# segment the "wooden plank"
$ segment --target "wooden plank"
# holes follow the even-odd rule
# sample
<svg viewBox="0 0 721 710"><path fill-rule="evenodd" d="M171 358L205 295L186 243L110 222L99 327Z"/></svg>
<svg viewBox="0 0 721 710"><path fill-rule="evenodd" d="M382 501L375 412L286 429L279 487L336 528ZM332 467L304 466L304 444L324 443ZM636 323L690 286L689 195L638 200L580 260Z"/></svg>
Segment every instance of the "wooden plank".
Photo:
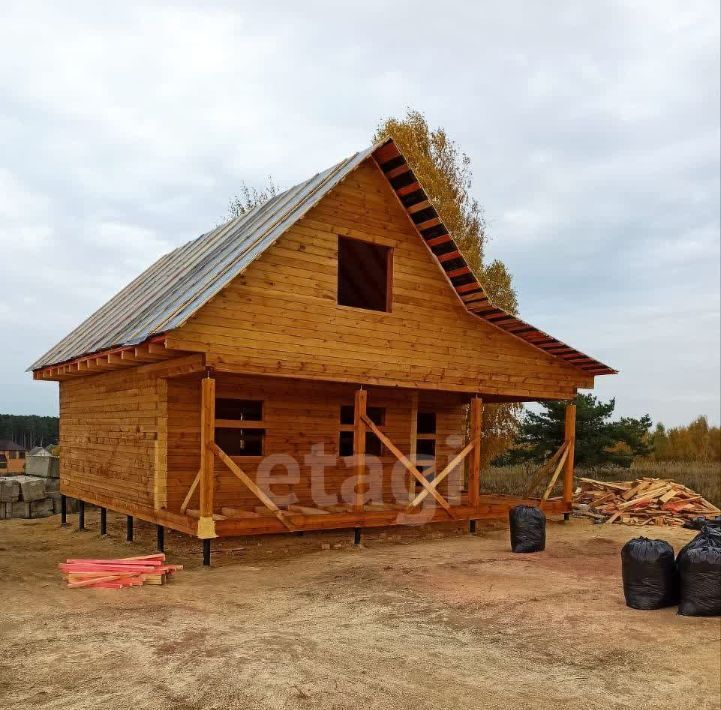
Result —
<svg viewBox="0 0 721 710"><path fill-rule="evenodd" d="M417 467L417 462L416 458L417 454L418 426L418 415L419 393L416 389L411 395L410 429L409 452L409 460ZM413 500L415 496L415 480L413 476L409 474L408 487L409 502Z"/></svg>
<svg viewBox="0 0 721 710"><path fill-rule="evenodd" d="M526 496L530 497L535 489L546 476L548 471L553 468L557 461L568 447L568 442L564 441L561 445L548 460L543 463L531 478L531 480L526 490Z"/></svg>
<svg viewBox="0 0 721 710"><path fill-rule="evenodd" d="M462 462L469 453L476 448L478 442L471 441L453 458L441 472L430 481L430 486L436 488L460 462ZM428 496L428 490L422 490L410 504L409 507L416 507ZM477 499L474 501L470 500L469 494L469 502L473 505L477 505Z"/></svg>
<svg viewBox="0 0 721 710"><path fill-rule="evenodd" d="M472 455L469 463L468 482L468 487L469 503L472 505L477 505L480 494L480 481L481 447L483 404L481 398L476 396L471 399L470 406L470 440L473 445Z"/></svg>
<svg viewBox="0 0 721 710"><path fill-rule="evenodd" d="M210 445L210 449L226 466L263 504L268 509L283 523L286 528L292 531L294 530L293 526L288 522L284 514L277 506L238 465L213 441Z"/></svg>
<svg viewBox="0 0 721 710"><path fill-rule="evenodd" d="M565 434L564 438L567 443L567 451L563 454L566 456L564 472L563 487L563 501L568 504L572 504L573 494L574 460L575 454L576 418L576 403L569 403L566 408L565 417Z"/></svg>
<svg viewBox="0 0 721 710"><path fill-rule="evenodd" d="M213 452L215 425L215 379L211 377L206 377L201 380L201 435L200 470L201 474L199 483L200 507L201 518L206 517L210 518L213 513L213 498L215 481L214 477Z"/></svg>
<svg viewBox="0 0 721 710"><path fill-rule="evenodd" d="M360 389L355 392L354 401L354 428L353 453L355 460L355 471L356 477L354 501L354 508L358 511L362 510L365 498L366 489L366 463L365 459L366 445L366 436L367 430L366 426L367 394L367 390Z"/></svg>
<svg viewBox="0 0 721 710"><path fill-rule="evenodd" d="M201 478L202 470L199 470L190 487L180 507L180 512L185 513L189 505L193 495L199 483Z"/></svg>
<svg viewBox="0 0 721 710"><path fill-rule="evenodd" d="M290 511L300 513L304 515L328 515L329 511L314 507L298 505L294 504L291 504L286 507Z"/></svg>
<svg viewBox="0 0 721 710"><path fill-rule="evenodd" d="M408 459L382 431L365 415L363 419L366 425L382 442L388 449L398 460L430 494L448 514L451 519L455 517L449 504L427 480Z"/></svg>
<svg viewBox="0 0 721 710"><path fill-rule="evenodd" d="M542 500L544 501L548 499L553 488L567 460L570 455L571 448L570 446L566 446L558 464L542 496Z"/></svg>

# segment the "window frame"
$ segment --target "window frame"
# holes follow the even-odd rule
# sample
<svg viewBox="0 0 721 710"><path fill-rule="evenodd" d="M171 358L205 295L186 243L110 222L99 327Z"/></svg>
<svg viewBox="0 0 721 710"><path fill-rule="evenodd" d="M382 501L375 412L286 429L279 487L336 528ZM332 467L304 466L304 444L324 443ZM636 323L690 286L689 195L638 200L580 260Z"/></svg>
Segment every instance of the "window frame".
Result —
<svg viewBox="0 0 721 710"><path fill-rule="evenodd" d="M336 306L345 309L349 309L366 313L392 313L393 291L393 265L394 247L390 245L379 242L371 241L341 234L337 234L336 279ZM373 247L381 248L386 250L386 282L385 307L383 310L358 306L349 305L340 303L340 285L341 281L340 258L340 248L341 240L358 242Z"/></svg>
<svg viewBox="0 0 721 710"><path fill-rule="evenodd" d="M341 439L343 433L351 433L351 442L354 442L355 428L355 424L343 423L343 409L350 408L355 417L355 404L342 404L339 406L338 427L338 435L336 441L338 458L345 458L353 455L353 451L349 454L343 454L341 450ZM384 431L387 411L386 407L371 406L373 407L367 407L367 415L381 431ZM368 445L368 436L377 437L372 431L366 431L366 454L383 458L388 456L385 445L378 439L380 450L379 454L370 453L367 451ZM374 417L376 413L380 413L380 417ZM379 423L376 418L380 419Z"/></svg>
<svg viewBox="0 0 721 710"><path fill-rule="evenodd" d="M438 473L437 466L438 446L438 414L436 410L424 409L418 411L416 415L415 422L416 449L414 462L416 467L429 483L433 481ZM428 460L419 464L417 447L419 441L433 441L433 461ZM433 415L433 432L419 432L419 423L421 415ZM426 470L432 466L436 466L436 470L430 478L426 474ZM416 480L415 485L416 489L418 490L423 488L422 484ZM421 454L425 457L430 458L429 454Z"/></svg>
<svg viewBox="0 0 721 710"><path fill-rule="evenodd" d="M246 397L236 397L216 396L216 407L218 400L236 400L242 402L250 402L260 405L260 419L245 419L241 418L237 419L215 418L214 435L214 439L217 438L216 430L221 429L231 430L235 429L246 430L258 430L261 432L260 439L260 453L242 454L225 452L232 458L241 458L246 459L259 458L266 455L266 442L267 424L265 418L266 414L265 405L265 400L259 399L250 399Z"/></svg>

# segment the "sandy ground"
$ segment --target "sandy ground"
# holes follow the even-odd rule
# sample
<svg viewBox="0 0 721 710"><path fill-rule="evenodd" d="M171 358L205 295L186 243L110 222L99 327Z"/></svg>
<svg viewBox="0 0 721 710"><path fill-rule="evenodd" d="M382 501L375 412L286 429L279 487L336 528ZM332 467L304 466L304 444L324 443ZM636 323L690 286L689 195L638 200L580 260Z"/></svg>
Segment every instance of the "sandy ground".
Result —
<svg viewBox="0 0 721 710"><path fill-rule="evenodd" d="M583 521L549 522L547 552L533 555L512 555L505 526L482 527L474 537L452 528L367 533L362 549L353 548L347 532L227 540L218 545L212 570L200 567L199 544L170 532L166 544L169 560L187 565L168 586L121 590L67 590L61 583L55 564L70 556L124 556L153 550L154 528L136 521L136 543L123 543L123 518L110 518L110 537L100 539L94 512L88 512L90 532L58 527L58 519L0 521L0 707L77 709L316 708L412 709L441 708L641 708L698 710L721 707L721 624L719 619L683 618L670 609L646 613L625 608L621 589L619 551L624 541L639 532L624 526L595 526ZM693 535L685 530L653 530L677 548Z"/></svg>

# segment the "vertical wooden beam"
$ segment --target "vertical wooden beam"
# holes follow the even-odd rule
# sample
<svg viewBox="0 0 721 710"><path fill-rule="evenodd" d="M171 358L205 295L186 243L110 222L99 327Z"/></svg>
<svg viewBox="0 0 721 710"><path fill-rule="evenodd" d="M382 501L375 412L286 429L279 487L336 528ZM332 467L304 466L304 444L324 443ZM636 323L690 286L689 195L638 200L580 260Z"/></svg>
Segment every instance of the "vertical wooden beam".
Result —
<svg viewBox="0 0 721 710"><path fill-rule="evenodd" d="M202 539L216 538L213 515L214 493L214 455L209 445L214 442L215 418L215 379L209 375L201 380L201 441L200 464L199 497L199 518L197 532L197 536Z"/></svg>
<svg viewBox="0 0 721 710"><path fill-rule="evenodd" d="M470 441L475 445L471 452L469 461L468 490L469 504L474 507L478 507L480 500L480 481L481 447L482 421L483 407L482 399L475 395L470 402Z"/></svg>
<svg viewBox="0 0 721 710"><path fill-rule="evenodd" d="M154 485L153 490L154 510L167 509L167 438L168 408L167 404L168 394L168 380L160 377L157 382L158 409L156 415L156 437L154 453Z"/></svg>
<svg viewBox="0 0 721 710"><path fill-rule="evenodd" d="M418 391L414 391L411 396L410 432L409 449L409 459L414 466L417 466L417 437L418 415L419 395ZM416 494L416 479L409 472L408 477L408 487L409 501L413 501Z"/></svg>
<svg viewBox="0 0 721 710"><path fill-rule="evenodd" d="M565 432L564 439L568 445L567 455L564 466L563 489L563 498L564 504L571 505L573 496L574 461L575 453L576 423L576 403L569 403L566 408L565 415Z"/></svg>
<svg viewBox="0 0 721 710"><path fill-rule="evenodd" d="M355 460L356 478L354 508L357 511L363 511L366 483L366 463L365 459L366 447L366 439L367 427L362 418L366 415L367 405L367 391L363 389L358 389L355 394L354 409L354 428L353 451Z"/></svg>

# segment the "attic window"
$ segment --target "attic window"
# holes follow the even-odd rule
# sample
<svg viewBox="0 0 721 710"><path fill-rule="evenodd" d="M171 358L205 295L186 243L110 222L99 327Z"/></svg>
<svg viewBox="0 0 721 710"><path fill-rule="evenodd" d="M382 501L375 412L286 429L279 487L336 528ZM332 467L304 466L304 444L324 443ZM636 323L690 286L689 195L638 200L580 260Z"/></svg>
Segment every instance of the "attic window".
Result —
<svg viewBox="0 0 721 710"><path fill-rule="evenodd" d="M390 312L390 280L392 268L392 248L346 237L338 236L338 282L337 301L339 305L378 311Z"/></svg>

